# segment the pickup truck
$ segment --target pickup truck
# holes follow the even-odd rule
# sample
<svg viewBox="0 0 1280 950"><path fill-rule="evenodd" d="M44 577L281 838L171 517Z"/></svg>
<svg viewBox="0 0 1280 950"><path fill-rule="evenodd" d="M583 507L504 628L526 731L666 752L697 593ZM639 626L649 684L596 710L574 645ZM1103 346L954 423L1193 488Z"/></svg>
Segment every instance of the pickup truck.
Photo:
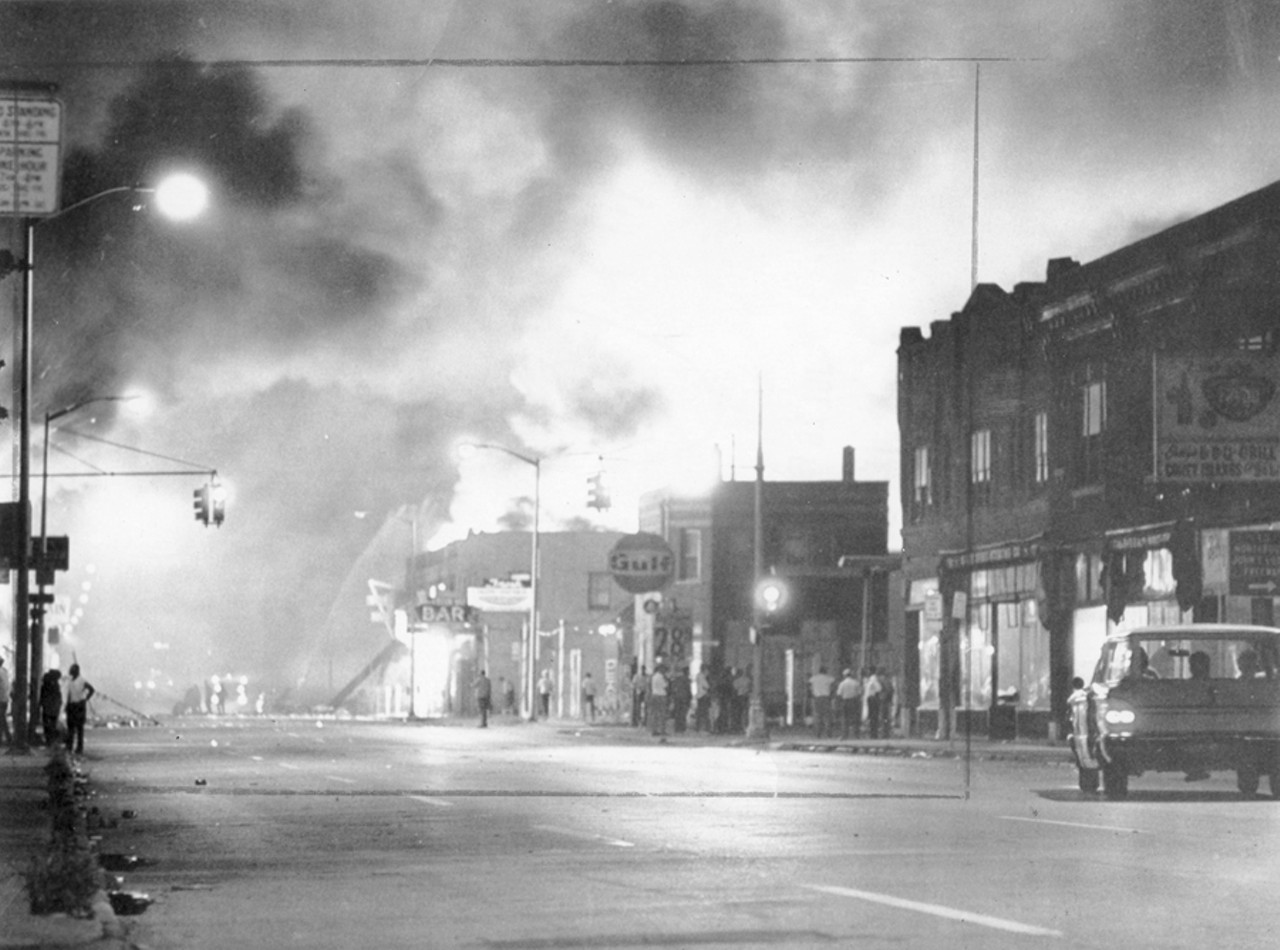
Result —
<svg viewBox="0 0 1280 950"><path fill-rule="evenodd" d="M1234 770L1240 792L1248 799L1257 795L1262 775L1267 777L1271 796L1280 799L1280 628L1225 624L1188 624L1164 627L1146 627L1109 635L1104 642L1090 683L1077 679L1070 701L1071 733L1069 737L1082 792L1098 792L1100 780L1105 797L1118 800L1128 795L1130 778L1148 772L1184 772L1189 782L1209 777L1212 771Z"/></svg>

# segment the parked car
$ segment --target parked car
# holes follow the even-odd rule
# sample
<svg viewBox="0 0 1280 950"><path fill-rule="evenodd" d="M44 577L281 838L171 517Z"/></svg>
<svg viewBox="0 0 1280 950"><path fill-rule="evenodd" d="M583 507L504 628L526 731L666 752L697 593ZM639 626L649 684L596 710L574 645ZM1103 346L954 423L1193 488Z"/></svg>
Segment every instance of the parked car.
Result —
<svg viewBox="0 0 1280 950"><path fill-rule="evenodd" d="M1083 792L1097 792L1100 783L1107 798L1120 799L1128 794L1129 780L1148 771L1185 773L1189 782L1208 777L1212 771L1233 770L1243 796L1256 796L1262 775L1267 775L1271 795L1280 799L1280 628L1228 624L1193 624L1168 627L1148 627L1111 635L1105 641L1090 683L1078 682L1070 699L1071 733L1069 737Z"/></svg>

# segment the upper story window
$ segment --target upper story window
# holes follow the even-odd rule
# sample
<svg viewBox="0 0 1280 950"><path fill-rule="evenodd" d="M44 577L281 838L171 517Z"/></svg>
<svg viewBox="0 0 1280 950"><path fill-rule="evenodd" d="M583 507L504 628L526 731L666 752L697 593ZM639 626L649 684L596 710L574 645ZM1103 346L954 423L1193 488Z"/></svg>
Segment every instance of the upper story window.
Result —
<svg viewBox="0 0 1280 950"><path fill-rule="evenodd" d="M913 486L913 497L916 504L920 506L929 506L933 503L929 450L927 446L915 448L914 459Z"/></svg>
<svg viewBox="0 0 1280 950"><path fill-rule="evenodd" d="M971 435L970 456L970 476L971 484L976 488L989 488L992 478L992 441L990 429L975 430Z"/></svg>
<svg viewBox="0 0 1280 950"><path fill-rule="evenodd" d="M1099 483L1102 479L1103 451L1103 435L1107 427L1106 381L1089 377L1081 386L1081 438L1078 456L1077 482L1082 485Z"/></svg>
<svg viewBox="0 0 1280 950"><path fill-rule="evenodd" d="M587 597L589 610L608 610L611 606L611 597L613 578L611 572L590 572L588 576L588 588Z"/></svg>
<svg viewBox="0 0 1280 950"><path fill-rule="evenodd" d="M701 559L702 533L701 529L689 528L684 528L679 531L678 539L679 545L679 556L678 579L682 581L698 580L701 576Z"/></svg>
<svg viewBox="0 0 1280 950"><path fill-rule="evenodd" d="M1034 481L1036 485L1042 485L1048 482L1049 476L1049 452L1048 413L1043 411L1035 414L1033 418L1034 448Z"/></svg>
<svg viewBox="0 0 1280 950"><path fill-rule="evenodd" d="M1106 425L1106 382L1100 380L1088 381L1084 386L1082 391L1083 403L1083 422L1082 435L1086 437L1101 435Z"/></svg>

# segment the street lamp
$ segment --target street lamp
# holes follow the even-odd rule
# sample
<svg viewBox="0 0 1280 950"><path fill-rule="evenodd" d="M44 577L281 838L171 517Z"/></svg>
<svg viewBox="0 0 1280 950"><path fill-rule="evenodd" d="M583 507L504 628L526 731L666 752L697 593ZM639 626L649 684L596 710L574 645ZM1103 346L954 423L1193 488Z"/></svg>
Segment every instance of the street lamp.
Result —
<svg viewBox="0 0 1280 950"><path fill-rule="evenodd" d="M18 348L18 370L20 382L18 388L19 456L18 514L15 520L16 541L14 635L16 656L13 694L15 745L20 752L28 749L29 710L35 707L37 700L37 684L30 661L36 648L32 646L29 609L30 587L29 571L32 565L31 534L30 408L31 404L35 257L35 235L37 227L111 195L127 193L156 195L158 208L165 214L177 212L181 219L188 219L199 213L207 199L207 193L189 174L177 179L166 179L156 187L125 185L105 189L42 217L27 217L24 222L24 260L13 266L23 272L23 311Z"/></svg>
<svg viewBox="0 0 1280 950"><path fill-rule="evenodd" d="M46 412L44 417L41 486L41 516L39 546L35 559L37 568L37 599L31 618L34 622L30 643L30 678L33 684L38 684L43 673L43 649L46 629L45 620L47 608L45 594L46 581L50 572L47 565L48 551L47 512L50 424L54 421L91 404L134 400L141 396L134 394L92 397L84 399L57 410Z"/></svg>
<svg viewBox="0 0 1280 950"><path fill-rule="evenodd" d="M530 580L530 603L525 661L525 668L522 674L523 689L528 705L528 720L536 720L534 661L538 633L539 611L540 479L541 459L523 454L503 445L488 443L463 443L458 446L459 455L466 458L477 449L489 449L502 452L533 467L534 471L534 493Z"/></svg>

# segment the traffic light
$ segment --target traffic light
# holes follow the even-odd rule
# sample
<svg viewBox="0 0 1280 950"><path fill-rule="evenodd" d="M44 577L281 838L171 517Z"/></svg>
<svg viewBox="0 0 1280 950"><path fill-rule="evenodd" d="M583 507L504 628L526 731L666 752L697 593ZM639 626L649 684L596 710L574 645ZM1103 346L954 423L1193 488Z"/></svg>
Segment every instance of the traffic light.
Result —
<svg viewBox="0 0 1280 950"><path fill-rule="evenodd" d="M604 472L597 472L588 479L588 506L600 510L605 510L611 508L611 499L609 489L604 483Z"/></svg>
<svg viewBox="0 0 1280 950"><path fill-rule="evenodd" d="M789 599L790 592L786 583L779 577L771 575L760 579L757 583L755 593L757 604L766 615L772 615L776 614L785 607Z"/></svg>
<svg viewBox="0 0 1280 950"><path fill-rule="evenodd" d="M211 520L211 490L209 485L204 485L193 492L194 519L208 526Z"/></svg>
<svg viewBox="0 0 1280 950"><path fill-rule="evenodd" d="M211 503L211 517L214 525L220 527L225 518L227 494L225 486L217 482L213 482L210 495Z"/></svg>

